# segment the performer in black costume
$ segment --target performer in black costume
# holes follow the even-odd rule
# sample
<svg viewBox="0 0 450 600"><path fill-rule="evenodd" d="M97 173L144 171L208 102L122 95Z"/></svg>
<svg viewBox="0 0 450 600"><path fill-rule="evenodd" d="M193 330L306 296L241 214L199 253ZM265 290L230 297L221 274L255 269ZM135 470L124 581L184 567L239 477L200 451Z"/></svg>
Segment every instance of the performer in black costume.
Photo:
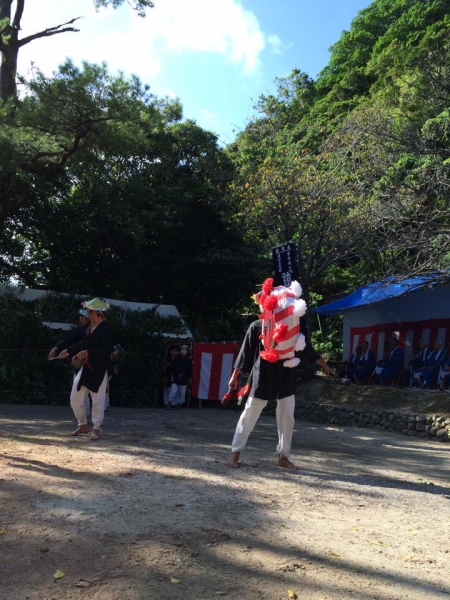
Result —
<svg viewBox="0 0 450 600"><path fill-rule="evenodd" d="M327 376L331 376L331 369L315 351L303 340L300 352L298 342L294 348L298 356L285 362L275 359L266 359L269 347L264 335L265 325L262 318L250 324L239 354L236 360L229 384L230 389L236 389L240 372L252 373L251 385L248 399L244 410L238 422L232 444L232 451L228 466L235 468L239 466L239 457L262 411L269 400L277 400L276 416L278 435L278 444L276 450L279 466L291 469L297 469L296 465L289 460L294 423L295 393L297 379L295 368L289 368L286 363L296 365L300 362L297 357L302 356L311 362L316 362L324 371ZM279 346L277 342L270 341L271 347L276 353ZM279 305L280 314L288 308ZM300 293L296 292L297 298L301 295L301 287ZM291 326L287 331L294 330Z"/></svg>
<svg viewBox="0 0 450 600"><path fill-rule="evenodd" d="M108 324L105 319L105 314L110 305L97 297L83 304L88 311L90 324L83 338L79 343L64 350L59 354L60 358L75 357L84 363L74 381L71 396L71 405L78 421L78 428L71 434L75 436L89 432L85 403L86 396L90 393L92 400L92 417L93 427L90 440L98 440L100 436L100 428L104 418L105 404L105 397L107 385L107 370L110 363L112 344L112 335Z"/></svg>
<svg viewBox="0 0 450 600"><path fill-rule="evenodd" d="M63 350L81 341L83 338L88 328L90 323L87 309L83 308L79 310L79 326L74 328L52 348L47 358L51 360ZM85 401L85 405L87 416L89 417L91 412L89 395L87 395ZM79 369L72 364L70 371L74 380L79 370Z"/></svg>
<svg viewBox="0 0 450 600"><path fill-rule="evenodd" d="M48 358L50 360L54 358L62 350L67 348L79 342L83 338L90 323L89 321L87 309L83 308L79 310L79 323L78 327L73 328L67 335L58 342L55 345L50 351Z"/></svg>

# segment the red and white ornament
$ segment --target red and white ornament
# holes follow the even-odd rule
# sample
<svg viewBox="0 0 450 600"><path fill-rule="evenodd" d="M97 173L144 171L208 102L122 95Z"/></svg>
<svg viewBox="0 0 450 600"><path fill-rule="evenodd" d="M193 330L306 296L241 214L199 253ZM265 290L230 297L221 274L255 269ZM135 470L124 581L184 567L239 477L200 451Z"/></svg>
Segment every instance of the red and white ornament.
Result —
<svg viewBox="0 0 450 600"><path fill-rule="evenodd" d="M273 279L269 278L263 283L262 292L256 297L262 311L263 327L262 338L264 349L260 354L261 358L269 362L277 362L284 359L284 366L292 368L299 364L300 360L294 352L303 350L306 344L304 335L300 331L300 317L306 313L306 302L301 298L302 292L301 286L296 280L288 287L282 286L272 287Z"/></svg>

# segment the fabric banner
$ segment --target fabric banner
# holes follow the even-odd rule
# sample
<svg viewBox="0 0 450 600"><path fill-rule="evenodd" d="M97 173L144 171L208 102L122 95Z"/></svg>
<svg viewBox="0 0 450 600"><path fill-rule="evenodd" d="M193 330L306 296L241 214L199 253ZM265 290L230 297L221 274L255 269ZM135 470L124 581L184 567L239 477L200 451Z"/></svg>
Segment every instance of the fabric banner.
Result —
<svg viewBox="0 0 450 600"><path fill-rule="evenodd" d="M289 287L292 281L298 279L299 274L296 256L296 247L294 242L289 242L280 246L272 248L273 265L275 274L274 279L274 286L282 285L288 287Z"/></svg>
<svg viewBox="0 0 450 600"><path fill-rule="evenodd" d="M192 396L203 400L220 400L228 390L228 383L232 373L233 365L237 356L242 342L225 342L223 343L194 343L193 348L193 371L191 392Z"/></svg>

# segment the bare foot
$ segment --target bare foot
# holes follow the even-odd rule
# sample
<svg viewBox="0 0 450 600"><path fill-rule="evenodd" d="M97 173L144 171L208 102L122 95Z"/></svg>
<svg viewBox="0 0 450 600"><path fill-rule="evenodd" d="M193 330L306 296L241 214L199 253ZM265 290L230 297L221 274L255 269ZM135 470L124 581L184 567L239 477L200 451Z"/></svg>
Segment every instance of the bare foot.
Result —
<svg viewBox="0 0 450 600"><path fill-rule="evenodd" d="M283 456L278 457L278 466L293 470L298 470L299 468L287 458Z"/></svg>
<svg viewBox="0 0 450 600"><path fill-rule="evenodd" d="M90 439L94 441L100 439L100 431L97 429L93 429L91 434Z"/></svg>
<svg viewBox="0 0 450 600"><path fill-rule="evenodd" d="M226 465L232 468L236 468L240 467L239 461L240 453L240 452L233 452L231 455L230 459Z"/></svg>
<svg viewBox="0 0 450 600"><path fill-rule="evenodd" d="M84 425L79 425L77 429L70 434L70 435L75 436L81 435L82 434L89 433L89 426L86 424L82 424Z"/></svg>

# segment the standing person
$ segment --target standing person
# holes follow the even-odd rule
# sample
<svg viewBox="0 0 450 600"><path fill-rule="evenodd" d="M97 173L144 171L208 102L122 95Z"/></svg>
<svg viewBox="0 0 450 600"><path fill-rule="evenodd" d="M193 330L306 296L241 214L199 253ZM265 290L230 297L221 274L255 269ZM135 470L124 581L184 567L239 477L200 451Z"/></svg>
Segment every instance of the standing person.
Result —
<svg viewBox="0 0 450 600"><path fill-rule="evenodd" d="M52 359L64 349L81 341L85 334L88 328L90 323L87 309L83 308L79 310L79 326L73 329L52 348L48 356L48 360ZM90 405L90 399L88 394L85 400L86 413L89 417L91 412ZM73 381L80 370L73 365L72 365L69 372L73 375Z"/></svg>
<svg viewBox="0 0 450 600"><path fill-rule="evenodd" d="M264 318L253 322L248 329L242 347L236 360L229 384L230 389L236 389L240 372L251 373L250 393L244 410L237 425L232 443L232 452L227 466L234 468L239 467L239 457L262 411L269 400L277 400L276 416L278 435L278 444L276 450L278 457L278 466L290 469L297 469L296 465L289 460L294 425L295 393L297 380L295 367L301 362L294 352L302 351L307 358L321 366L327 376L331 375L331 369L310 346L305 346L305 338L300 332L298 320L305 313L306 305L300 298L302 292L299 284L295 281L288 289L281 286L272 289L272 278L263 283L263 291L258 298L258 302L264 311Z"/></svg>
<svg viewBox="0 0 450 600"><path fill-rule="evenodd" d="M71 345L78 343L83 337L89 325L88 310L83 308L79 310L79 322L78 326L73 329L63 338L58 342L55 345L50 351L48 358L50 361L53 358L64 349Z"/></svg>
<svg viewBox="0 0 450 600"><path fill-rule="evenodd" d="M172 363L174 359L179 353L178 347L172 345L169 349L166 356L165 369L164 386L163 397L163 405L167 408L169 404L169 398L171 390L172 382Z"/></svg>
<svg viewBox="0 0 450 600"><path fill-rule="evenodd" d="M86 396L90 393L92 400L92 417L93 427L90 440L98 440L100 436L100 428L104 418L106 389L107 385L107 370L109 365L112 345L112 336L110 328L105 319L105 314L110 308L110 304L98 298L95 298L82 304L88 311L90 324L83 338L79 343L64 350L60 354L61 358L74 357L84 362L74 381L71 396L71 405L78 422L78 428L71 434L75 436L89 432L85 403Z"/></svg>
<svg viewBox="0 0 450 600"><path fill-rule="evenodd" d="M191 384L192 368L192 362L188 355L189 347L183 344L180 348L180 354L176 355L173 360L171 366L171 383L172 381L168 402L166 409L170 409L171 406L175 406L180 409L185 400L187 386Z"/></svg>

